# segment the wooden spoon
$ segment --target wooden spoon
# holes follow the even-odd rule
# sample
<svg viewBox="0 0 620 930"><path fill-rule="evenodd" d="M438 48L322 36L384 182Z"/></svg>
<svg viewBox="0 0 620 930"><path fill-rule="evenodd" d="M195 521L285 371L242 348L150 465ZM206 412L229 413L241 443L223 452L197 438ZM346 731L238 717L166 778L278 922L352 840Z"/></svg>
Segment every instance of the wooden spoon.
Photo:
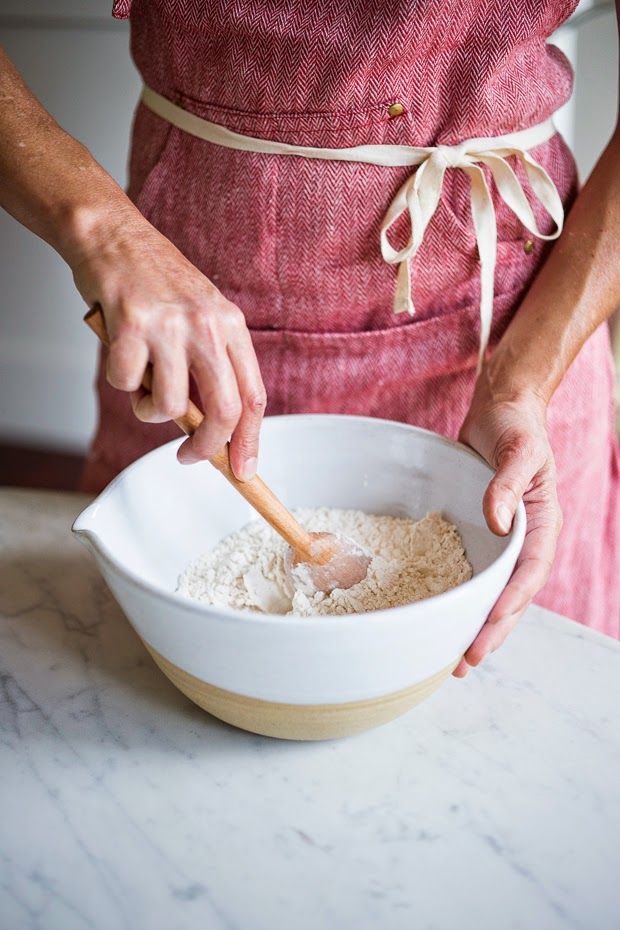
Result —
<svg viewBox="0 0 620 930"><path fill-rule="evenodd" d="M346 589L365 579L371 559L369 554L352 540L332 533L311 533L302 528L293 516L258 475L246 481L238 480L232 470L229 458L229 447L228 442L224 448L210 457L209 461L290 546L286 561L289 574L295 587L311 594L318 590L328 594L336 588ZM100 304L95 304L83 319L105 346L109 346L109 337ZM175 419L176 424L188 435L192 435L203 422L204 415L190 399L185 416ZM152 388L152 366L148 364L141 384L148 392Z"/></svg>

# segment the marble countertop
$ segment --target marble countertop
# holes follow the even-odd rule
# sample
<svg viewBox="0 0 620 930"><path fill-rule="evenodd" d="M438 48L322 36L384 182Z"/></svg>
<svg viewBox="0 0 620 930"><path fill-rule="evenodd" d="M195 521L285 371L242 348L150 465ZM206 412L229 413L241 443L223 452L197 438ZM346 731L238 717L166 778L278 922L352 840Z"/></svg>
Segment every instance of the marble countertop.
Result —
<svg viewBox="0 0 620 930"><path fill-rule="evenodd" d="M90 556L69 534L70 523L87 499L74 495L4 490L0 492L0 654L2 690L0 709L0 927L4 930L226 930L521 930L617 930L619 923L620 810L620 644L541 609L533 607L503 649L465 681L450 680L440 691L406 716L379 729L341 741L313 744L282 742L240 732L211 718L178 693L156 668L105 587Z"/></svg>

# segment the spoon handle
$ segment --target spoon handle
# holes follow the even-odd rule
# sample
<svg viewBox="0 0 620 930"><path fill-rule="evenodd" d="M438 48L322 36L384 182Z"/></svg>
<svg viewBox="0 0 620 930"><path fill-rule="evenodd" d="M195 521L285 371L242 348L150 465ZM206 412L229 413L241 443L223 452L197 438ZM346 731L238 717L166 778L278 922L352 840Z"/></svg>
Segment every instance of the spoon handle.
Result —
<svg viewBox="0 0 620 930"><path fill-rule="evenodd" d="M229 458L229 447L228 443L221 450L210 457L209 461L294 550L298 558L312 563L310 535L300 525L273 492L258 475L246 481L238 480L232 470ZM101 307L97 302L83 319L104 345L109 347L109 338ZM191 435L195 432L204 420L204 415L194 403L190 400L185 414L174 421L186 434ZM152 367L150 363L145 370L142 385L148 392L152 389Z"/></svg>

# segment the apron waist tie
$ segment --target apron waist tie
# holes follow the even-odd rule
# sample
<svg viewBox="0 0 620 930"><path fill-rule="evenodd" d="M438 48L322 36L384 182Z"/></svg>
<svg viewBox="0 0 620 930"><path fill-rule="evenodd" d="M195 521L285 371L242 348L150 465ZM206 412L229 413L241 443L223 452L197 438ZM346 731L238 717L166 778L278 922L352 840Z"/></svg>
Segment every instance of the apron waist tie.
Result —
<svg viewBox="0 0 620 930"><path fill-rule="evenodd" d="M394 296L394 311L415 314L411 292L411 263L422 243L425 232L440 200L446 170L457 167L469 176L471 208L480 262L481 280L480 312L481 328L477 372L481 369L489 339L492 320L497 240L496 218L492 198L480 164L486 165L490 171L500 196L521 222L535 236L544 240L556 239L562 231L564 215L562 201L555 185L544 168L529 155L528 150L550 139L557 131L552 118L529 128L501 136L476 138L456 144L425 147L391 144L370 144L344 148L326 148L299 146L240 134L191 113L149 88L144 86L141 98L143 104L175 127L204 140L224 147L260 153L290 155L312 158L360 162L395 167L411 166L417 168L396 193L382 223L380 234L381 253L385 262L399 265ZM551 234L544 234L538 229L533 212L518 178L505 158L512 155L520 160L535 195L554 221L556 228ZM408 242L401 250L395 250L388 240L388 230L405 211L409 213L411 230Z"/></svg>

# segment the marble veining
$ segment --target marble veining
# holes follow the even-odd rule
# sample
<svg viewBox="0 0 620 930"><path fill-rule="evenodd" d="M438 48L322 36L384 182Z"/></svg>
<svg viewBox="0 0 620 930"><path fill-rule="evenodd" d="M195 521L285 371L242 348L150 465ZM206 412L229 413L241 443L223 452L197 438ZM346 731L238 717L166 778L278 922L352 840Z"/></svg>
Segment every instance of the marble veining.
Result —
<svg viewBox="0 0 620 930"><path fill-rule="evenodd" d="M463 682L451 680L435 695L402 719L357 737L319 744L287 743L242 733L209 717L178 693L156 668L108 592L90 556L69 534L70 523L87 500L81 496L2 490L0 498L0 930L195 930L367 930L470 930L615 930L620 925L618 887L620 852L620 644L546 611L533 607L503 649Z"/></svg>

